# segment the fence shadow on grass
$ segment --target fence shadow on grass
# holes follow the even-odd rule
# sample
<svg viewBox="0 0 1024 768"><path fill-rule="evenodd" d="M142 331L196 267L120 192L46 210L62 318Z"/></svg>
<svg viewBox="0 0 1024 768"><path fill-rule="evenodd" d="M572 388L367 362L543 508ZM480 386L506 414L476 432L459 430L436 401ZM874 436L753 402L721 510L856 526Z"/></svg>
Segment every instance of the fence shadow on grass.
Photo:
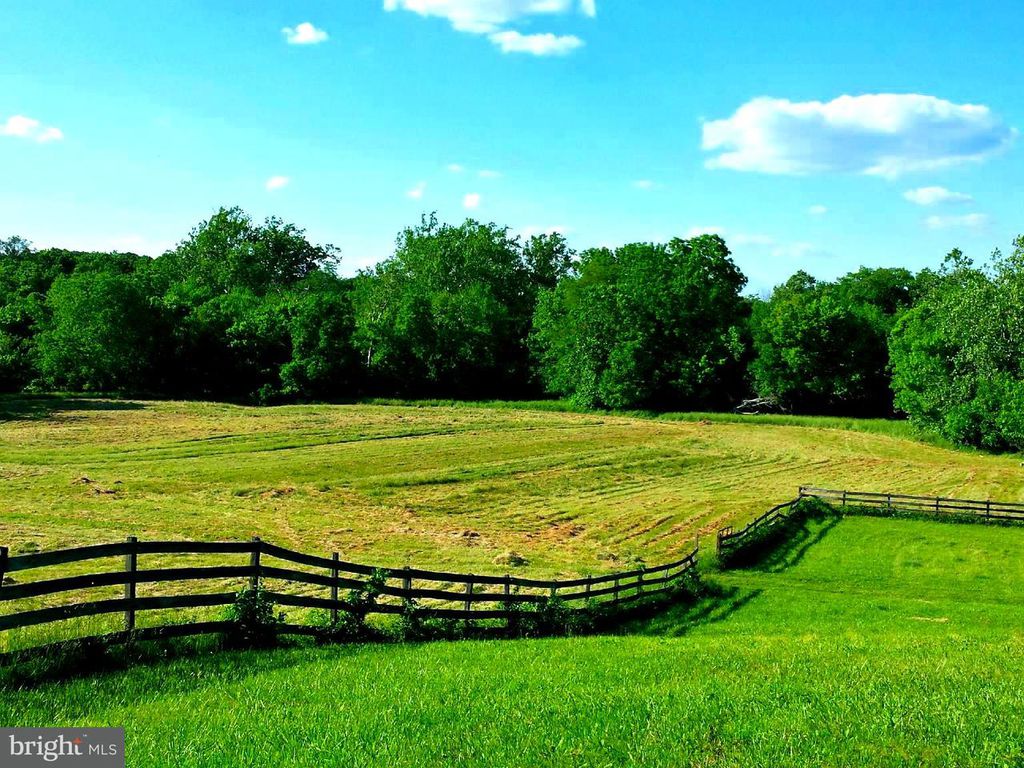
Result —
<svg viewBox="0 0 1024 768"><path fill-rule="evenodd" d="M749 554L745 567L755 570L774 573L782 572L799 564L810 550L827 536L841 520L839 515L821 518L810 518L800 521L793 521L782 534L772 545L755 548Z"/></svg>
<svg viewBox="0 0 1024 768"><path fill-rule="evenodd" d="M680 637L686 634L695 628L724 621L743 608L761 595L763 590L759 589L743 589L733 586L726 586L711 582L705 582L703 594L696 600L671 606L656 615L627 622L621 628L619 634Z"/></svg>
<svg viewBox="0 0 1024 768"><path fill-rule="evenodd" d="M162 666L179 662L200 663L209 674L190 678L189 689L218 686L226 682L238 682L241 675L289 668L309 661L300 653L267 653L251 650L234 650L225 648L220 637L203 636L117 645L105 645L92 638L30 649L0 663L0 696L6 690L32 690L51 684L87 679L102 687L109 678L115 686L119 679L111 675L132 669ZM352 644L331 646L331 652L342 662L343 657L363 651L367 645ZM306 650L309 646L283 645L278 650ZM139 687L139 699L153 695L152 691ZM169 685L175 685L175 678L168 676ZM247 660L242 664L239 659L244 656ZM154 675L153 680L164 679Z"/></svg>
<svg viewBox="0 0 1024 768"><path fill-rule="evenodd" d="M0 399L0 422L9 421L31 421L48 419L61 412L116 411L128 411L143 410L148 406L137 401L104 399L75 396L45 395L2 395Z"/></svg>

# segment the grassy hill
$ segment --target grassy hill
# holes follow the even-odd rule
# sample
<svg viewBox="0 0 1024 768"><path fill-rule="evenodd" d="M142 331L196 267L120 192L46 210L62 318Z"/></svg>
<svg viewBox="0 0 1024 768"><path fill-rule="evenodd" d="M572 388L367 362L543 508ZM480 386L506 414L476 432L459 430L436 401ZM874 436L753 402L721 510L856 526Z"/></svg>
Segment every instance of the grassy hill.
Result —
<svg viewBox="0 0 1024 768"><path fill-rule="evenodd" d="M1018 710L1024 687L1024 638L1021 629L1024 529L867 518L812 522L800 540L758 568L710 575L721 596L624 629L622 635L558 640L444 643L430 645L304 648L192 658L64 684L49 684L0 697L0 721L8 725L67 724L127 726L129 764L143 766L318 765L465 766L847 766L1005 766L1024 762L1024 724Z"/></svg>
<svg viewBox="0 0 1024 768"><path fill-rule="evenodd" d="M440 405L429 407L382 405L251 408L219 404L10 398L0 401L0 475L4 489L0 536L14 554L125 538L263 539L308 552L339 551L347 559L393 566L409 564L474 572L505 572L494 560L505 551L517 551L529 561L519 572L543 576L617 570L633 556L651 563L673 559L724 524L740 522L793 495L800 484L1019 500L1024 498L1024 473L1017 458L961 452L913 440L904 424L824 419L681 416L656 419L553 411L551 405L522 408Z"/></svg>

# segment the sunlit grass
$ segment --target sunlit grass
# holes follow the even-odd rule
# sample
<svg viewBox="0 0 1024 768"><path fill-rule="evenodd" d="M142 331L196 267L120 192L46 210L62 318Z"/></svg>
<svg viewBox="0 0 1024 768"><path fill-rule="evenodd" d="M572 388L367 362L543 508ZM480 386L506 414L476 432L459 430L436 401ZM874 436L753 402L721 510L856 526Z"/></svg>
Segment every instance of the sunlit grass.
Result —
<svg viewBox="0 0 1024 768"><path fill-rule="evenodd" d="M596 413L557 412L561 404L421 405L301 406L254 408L222 404L10 398L0 401L0 478L5 486L0 538L15 553L124 539L247 539L255 535L305 552L340 552L348 559L394 566L407 564L488 573L507 570L495 562L504 552L517 551L529 561L519 572L543 575L607 572L636 557L651 563L672 559L725 524L743 522L773 504L792 497L800 484L1018 500L1024 495L1024 477L1016 457L959 452L913 440L902 422L848 423L844 420L694 414L646 418Z"/></svg>
<svg viewBox="0 0 1024 768"><path fill-rule="evenodd" d="M22 690L0 697L0 722L10 725L75 724L126 726L131 766L387 765L392 766L849 766L1014 766L1024 759L1024 721L1018 715L1024 688L1024 639L1021 629L1024 529L867 518L813 521L794 544L761 568L712 576L720 595L627 628L622 635L542 641L471 642L414 646L299 648L271 652L221 653Z"/></svg>

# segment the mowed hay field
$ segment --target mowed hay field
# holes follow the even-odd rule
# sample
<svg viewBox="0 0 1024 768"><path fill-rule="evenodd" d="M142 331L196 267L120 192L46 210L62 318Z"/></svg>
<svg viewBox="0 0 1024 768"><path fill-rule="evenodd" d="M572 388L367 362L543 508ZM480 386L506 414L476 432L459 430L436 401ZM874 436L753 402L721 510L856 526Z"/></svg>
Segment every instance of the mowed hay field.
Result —
<svg viewBox="0 0 1024 768"><path fill-rule="evenodd" d="M0 400L0 479L3 485L0 538L12 554L119 540L131 534L144 539L239 540L254 536L311 554L339 551L345 559L388 566L413 566L499 574L509 569L495 561L512 550L529 560L517 572L544 576L608 572L637 556L649 564L672 559L723 525L741 523L778 502L794 497L799 484L1012 500L1024 498L1024 472L1018 458L961 452L918 442L883 424L878 428L896 433L821 427L817 420L675 420L557 412L506 407L322 406L255 408L216 404L38 398Z"/></svg>
<svg viewBox="0 0 1024 768"><path fill-rule="evenodd" d="M89 725L126 727L129 766L388 766L416 768L435 766L595 766L742 766L747 768L817 766L1018 766L1024 763L1024 637L1020 620L1024 612L1024 529L857 517L813 522L791 545L760 567L705 576L721 594L624 628L622 634L568 639L441 643L395 646L304 647L262 652L224 652L12 691L0 697L0 721L5 725Z"/></svg>

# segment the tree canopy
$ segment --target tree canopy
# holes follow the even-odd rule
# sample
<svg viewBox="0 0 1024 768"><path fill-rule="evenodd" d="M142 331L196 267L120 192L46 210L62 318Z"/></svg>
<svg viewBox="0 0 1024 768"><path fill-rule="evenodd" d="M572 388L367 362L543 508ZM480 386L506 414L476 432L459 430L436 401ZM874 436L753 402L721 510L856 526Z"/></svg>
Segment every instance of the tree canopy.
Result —
<svg viewBox="0 0 1024 768"><path fill-rule="evenodd" d="M579 406L618 409L725 409L755 394L795 412L868 416L908 416L915 424L962 444L995 449L1024 449L1024 237L980 267L955 249L938 271L867 267L826 282L800 270L763 298L743 295L747 283L723 239L715 235L587 250L577 255L557 232L523 238L492 222L442 223L432 214L400 232L392 255L353 278L339 277L337 248L311 242L302 228L272 216L259 224L238 208L222 208L194 228L179 245L158 257L38 248L16 236L0 241L0 392L66 390L266 403L313 400L344 401L369 396L524 399L550 394L567 397Z"/></svg>
<svg viewBox="0 0 1024 768"><path fill-rule="evenodd" d="M639 243L615 249L593 249L583 253L577 272L542 293L534 322L532 342L548 391L570 397L580 405L614 408L668 408L721 405L742 394L739 362L743 356L742 331L747 305L739 293L747 281L732 261L723 239L710 234L689 240L675 239L666 245Z"/></svg>

